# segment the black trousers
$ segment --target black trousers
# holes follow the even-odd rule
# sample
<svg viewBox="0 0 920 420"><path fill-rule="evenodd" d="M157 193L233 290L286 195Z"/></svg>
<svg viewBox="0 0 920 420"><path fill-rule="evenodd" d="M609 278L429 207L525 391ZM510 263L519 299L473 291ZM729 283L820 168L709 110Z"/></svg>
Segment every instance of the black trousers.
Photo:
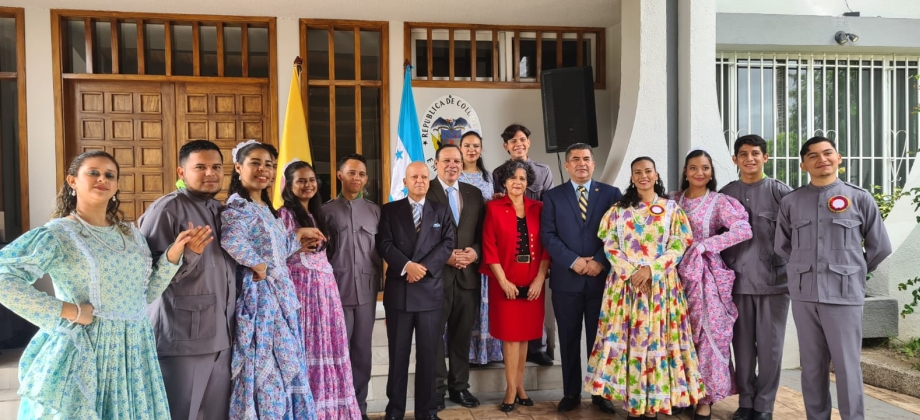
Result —
<svg viewBox="0 0 920 420"><path fill-rule="evenodd" d="M445 296L444 306L442 312L442 324L447 323L447 342L448 348L444 348L444 340L438 340L438 349L437 392L443 394L449 390L454 391L469 390L469 360L470 342L473 324L480 305L480 290L464 289L455 284L444 290ZM448 364L445 360L445 356L449 358L449 371Z"/></svg>
<svg viewBox="0 0 920 420"><path fill-rule="evenodd" d="M442 340L443 326L441 309L418 312L408 312L396 309L386 308L386 316L389 359L389 368L386 392L389 401L386 407L386 415L401 419L405 416L410 353L412 346L413 332L416 340L415 404L415 418L424 418L437 414L437 405L435 397L438 341Z"/></svg>
<svg viewBox="0 0 920 420"><path fill-rule="evenodd" d="M582 324L584 327L587 353L590 354L595 342L603 293L591 293L587 291L576 293L553 291L552 296L552 302L558 330L561 358L564 395L580 396L585 375L582 369L580 352L582 332Z"/></svg>

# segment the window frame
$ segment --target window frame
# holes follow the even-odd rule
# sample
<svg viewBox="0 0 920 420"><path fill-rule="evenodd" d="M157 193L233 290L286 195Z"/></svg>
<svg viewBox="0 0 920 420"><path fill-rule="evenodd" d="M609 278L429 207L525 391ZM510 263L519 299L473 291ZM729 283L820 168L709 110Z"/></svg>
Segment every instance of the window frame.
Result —
<svg viewBox="0 0 920 420"><path fill-rule="evenodd" d="M541 85L540 78L542 62L542 45L541 41L543 33L553 33L557 43L557 68L562 68L562 41L568 39L565 34L575 34L578 62L583 64L584 54L582 40L593 39L594 59L593 68L595 75L594 90L606 90L606 29L591 27L521 26L499 25L455 24L424 22L404 22L404 60L414 64L416 56L415 41L422 39L417 35L424 31L427 40L443 40L443 36L434 37L433 31L447 30L450 53L449 76L445 79L440 77L435 78L432 73L432 42L427 42L428 78L412 78L413 86L421 87L474 88L530 88L539 89ZM471 35L477 32L491 32L493 63L491 80L476 80L480 77L476 72L476 51L475 44L471 45L471 56L472 68L470 80L454 80L454 48L455 32L459 31L468 31ZM535 77L522 79L519 72L520 58L520 42L522 35L534 34L532 39L536 42ZM471 39L477 39L474 34Z"/></svg>
<svg viewBox="0 0 920 420"><path fill-rule="evenodd" d="M20 195L19 200L19 207L23 233L30 229L29 200L28 155L28 135L26 97L26 65L24 8L10 7L0 7L0 17L13 18L16 26L16 47L17 67L15 73L0 73L0 78L8 80L15 79L17 86L18 145ZM7 238L11 243L13 238Z"/></svg>
<svg viewBox="0 0 920 420"><path fill-rule="evenodd" d="M299 20L300 54L303 60L300 76L301 96L309 132L310 126L308 94L309 87L354 87L356 92L355 121L361 121L361 87L375 87L380 89L381 125L380 129L381 199L389 196L390 151L389 92L389 21L371 21L328 19L313 19L303 18ZM329 31L329 51L334 51L334 31L351 30L355 32L355 80L335 80L334 52L329 61L329 74L327 79L309 79L308 67L309 63L307 37L308 30L325 30ZM380 80L361 80L360 30L380 31L380 66ZM331 200L338 194L335 178L337 159L336 152L335 131L336 111L333 106L330 110L330 179ZM360 125L356 123L356 152L362 155L362 132ZM330 96L334 97L334 93L330 89Z"/></svg>

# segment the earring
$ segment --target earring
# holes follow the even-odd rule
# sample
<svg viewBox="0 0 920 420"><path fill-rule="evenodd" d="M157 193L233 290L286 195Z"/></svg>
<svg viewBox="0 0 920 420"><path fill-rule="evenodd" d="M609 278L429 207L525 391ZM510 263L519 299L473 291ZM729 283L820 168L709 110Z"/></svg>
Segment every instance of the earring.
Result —
<svg viewBox="0 0 920 420"><path fill-rule="evenodd" d="M113 196L111 201L113 202L117 202L117 200L116 196Z"/></svg>
<svg viewBox="0 0 920 420"><path fill-rule="evenodd" d="M73 189L72 188L70 195L72 196L76 196L76 191Z"/></svg>

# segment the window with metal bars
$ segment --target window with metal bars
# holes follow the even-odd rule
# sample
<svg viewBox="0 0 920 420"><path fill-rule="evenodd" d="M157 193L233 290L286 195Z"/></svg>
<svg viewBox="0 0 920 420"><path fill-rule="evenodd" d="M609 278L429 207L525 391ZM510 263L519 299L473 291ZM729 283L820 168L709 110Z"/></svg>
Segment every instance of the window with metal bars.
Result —
<svg viewBox="0 0 920 420"><path fill-rule="evenodd" d="M716 66L717 92L726 142L730 148L737 137L748 134L759 134L767 140L770 158L765 167L766 174L798 187L808 182L807 174L800 170L798 152L802 143L812 136L823 136L835 141L843 159L840 178L870 190L878 185L885 194L903 186L914 163L918 148L918 92L917 77L920 72L920 58L888 55L784 54L736 53L717 53Z"/></svg>

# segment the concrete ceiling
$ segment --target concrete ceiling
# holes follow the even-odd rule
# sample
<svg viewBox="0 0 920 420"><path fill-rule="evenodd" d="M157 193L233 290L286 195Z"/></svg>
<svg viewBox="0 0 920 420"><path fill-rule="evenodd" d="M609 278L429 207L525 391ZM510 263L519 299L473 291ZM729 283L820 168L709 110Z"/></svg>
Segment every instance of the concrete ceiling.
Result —
<svg viewBox="0 0 920 420"><path fill-rule="evenodd" d="M437 0L266 0L256 1L234 0L157 0L153 1L125 0L5 0L6 6L49 9L62 8L70 9L189 14L214 14L252 16L275 16L291 18L314 18L401 21L416 21L479 24L608 27L620 24L620 0L461 0L457 1Z"/></svg>

